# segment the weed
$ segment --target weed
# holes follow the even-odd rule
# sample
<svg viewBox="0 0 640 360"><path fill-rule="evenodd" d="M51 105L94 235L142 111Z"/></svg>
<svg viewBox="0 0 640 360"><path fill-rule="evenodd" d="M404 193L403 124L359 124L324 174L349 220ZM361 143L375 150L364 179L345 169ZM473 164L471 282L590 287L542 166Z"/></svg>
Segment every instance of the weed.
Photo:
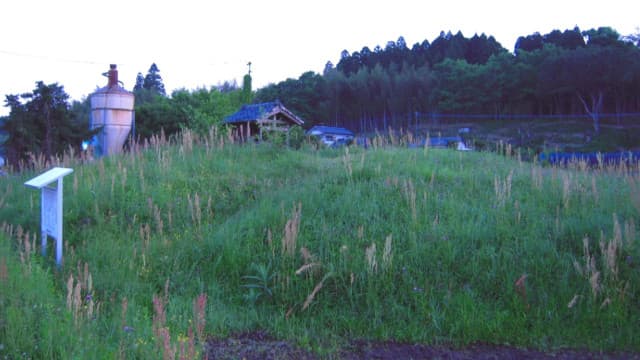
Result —
<svg viewBox="0 0 640 360"><path fill-rule="evenodd" d="M386 237L385 242L383 256L382 260L383 268L388 269L391 267L392 261L392 236L391 234Z"/></svg>
<svg viewBox="0 0 640 360"><path fill-rule="evenodd" d="M366 248L365 253L366 262L367 266L367 270L371 273L375 273L377 271L378 263L377 265L376 252L376 245L374 241L371 245Z"/></svg>
<svg viewBox="0 0 640 360"><path fill-rule="evenodd" d="M291 257L295 254L296 246L298 235L300 223L301 209L301 203L298 203L297 206L295 204L292 213L291 218L287 220L284 231L284 234L282 240L282 252L287 255Z"/></svg>
<svg viewBox="0 0 640 360"><path fill-rule="evenodd" d="M527 297L526 286L526 284L527 274L523 274L516 280L514 284L516 292L519 297L527 310L530 308Z"/></svg>
<svg viewBox="0 0 640 360"><path fill-rule="evenodd" d="M189 208L189 210L191 217L192 223L198 227L200 227L202 222L202 212L201 210L200 199L197 192L192 199L190 195L187 196Z"/></svg>
<svg viewBox="0 0 640 360"><path fill-rule="evenodd" d="M313 301L318 293L323 287L326 280L330 278L330 277L334 274L330 273L326 275L325 275L320 282L316 285L312 291L307 297L304 302L301 310L303 311L307 309Z"/></svg>
<svg viewBox="0 0 640 360"><path fill-rule="evenodd" d="M494 176L494 181L495 201L498 206L505 206L506 202L511 196L512 183L513 175L513 170L511 170L505 179L501 180L498 176Z"/></svg>
<svg viewBox="0 0 640 360"><path fill-rule="evenodd" d="M196 334L199 341L202 342L205 340L206 311L207 299L207 295L203 293L194 299L193 306L194 317L196 326Z"/></svg>
<svg viewBox="0 0 640 360"><path fill-rule="evenodd" d="M246 301L251 304L255 304L265 298L271 299L273 296L273 285L276 274L272 269L270 264L260 264L252 263L251 265L252 275L246 275L242 277L245 282L246 283L241 286L249 291L244 296Z"/></svg>

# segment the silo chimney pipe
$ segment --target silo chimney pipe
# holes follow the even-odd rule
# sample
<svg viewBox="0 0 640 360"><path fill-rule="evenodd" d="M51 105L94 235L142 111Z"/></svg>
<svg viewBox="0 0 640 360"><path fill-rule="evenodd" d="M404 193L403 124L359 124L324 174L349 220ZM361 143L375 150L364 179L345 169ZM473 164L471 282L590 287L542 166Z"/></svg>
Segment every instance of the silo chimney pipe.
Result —
<svg viewBox="0 0 640 360"><path fill-rule="evenodd" d="M110 64L110 69L108 72L108 87L111 88L111 87L118 86L118 76L117 65L115 64Z"/></svg>

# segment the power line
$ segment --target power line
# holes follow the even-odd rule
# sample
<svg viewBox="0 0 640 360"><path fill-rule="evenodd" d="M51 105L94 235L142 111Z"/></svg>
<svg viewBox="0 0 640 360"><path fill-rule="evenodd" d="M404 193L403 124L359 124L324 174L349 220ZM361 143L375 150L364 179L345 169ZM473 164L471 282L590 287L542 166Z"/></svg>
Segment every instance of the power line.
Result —
<svg viewBox="0 0 640 360"><path fill-rule="evenodd" d="M160 66L164 65L185 66L216 67L235 66L239 67L245 64L245 60L241 58L225 58L217 60L208 59L204 55L205 59L196 60L192 59L186 60L180 60L177 64L175 59L163 59L163 62L155 61L149 61L148 63L157 62ZM6 50L0 50L0 53L8 56L28 58L46 61L52 61L68 63L91 65L103 65L109 63L104 61L87 60L61 57L54 56ZM140 60L118 62L118 66L140 66L148 64Z"/></svg>
<svg viewBox="0 0 640 360"><path fill-rule="evenodd" d="M23 57L48 61L64 62L69 63L83 64L92 65L97 65L102 64L105 62L100 62L89 60L81 60L66 58L57 57L46 55L35 54L18 52L4 50L0 50L0 54L9 55L7 56Z"/></svg>

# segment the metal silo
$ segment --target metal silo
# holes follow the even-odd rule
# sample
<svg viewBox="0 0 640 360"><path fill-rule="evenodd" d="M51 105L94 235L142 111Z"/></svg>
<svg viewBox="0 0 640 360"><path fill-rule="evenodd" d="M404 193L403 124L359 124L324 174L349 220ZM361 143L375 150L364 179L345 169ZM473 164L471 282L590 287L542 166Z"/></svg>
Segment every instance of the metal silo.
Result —
<svg viewBox="0 0 640 360"><path fill-rule="evenodd" d="M126 90L119 85L117 66L111 63L110 68L107 74L108 80L107 86L99 89L90 96L91 108L91 128L94 129L102 127L102 131L97 134L92 142L94 154L98 156L115 154L121 152L123 146L131 130L134 119L134 94Z"/></svg>

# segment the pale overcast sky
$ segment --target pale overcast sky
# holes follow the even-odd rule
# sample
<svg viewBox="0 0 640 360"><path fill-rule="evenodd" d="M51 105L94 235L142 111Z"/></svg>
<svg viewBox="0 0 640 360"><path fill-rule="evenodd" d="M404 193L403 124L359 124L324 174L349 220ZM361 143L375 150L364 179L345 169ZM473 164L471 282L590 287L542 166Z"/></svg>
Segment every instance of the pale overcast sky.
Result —
<svg viewBox="0 0 640 360"><path fill-rule="evenodd" d="M145 74L153 62L157 63L168 93L175 89L207 87L235 79L240 83L251 60L254 89L290 78L297 78L305 71L321 72L327 61L338 62L342 50L359 51L363 46L374 47L403 36L409 47L426 39L431 42L443 31L461 32L467 37L482 33L493 36L506 48L512 52L517 37L538 32L545 34L555 29L564 30L578 26L583 30L609 25L623 35L640 32L640 2L625 0L596 1L592 0L573 1L553 0L526 1L478 0L439 1L397 0L392 1L362 0L240 0L220 2L188 0L177 1L115 0L100 2L81 0L14 0L0 5L0 101L0 115L6 115L5 95L31 92L39 80L49 83L59 82L73 99L79 100L107 83L101 74L107 71L111 63L117 64L125 88L132 90L138 72Z"/></svg>

